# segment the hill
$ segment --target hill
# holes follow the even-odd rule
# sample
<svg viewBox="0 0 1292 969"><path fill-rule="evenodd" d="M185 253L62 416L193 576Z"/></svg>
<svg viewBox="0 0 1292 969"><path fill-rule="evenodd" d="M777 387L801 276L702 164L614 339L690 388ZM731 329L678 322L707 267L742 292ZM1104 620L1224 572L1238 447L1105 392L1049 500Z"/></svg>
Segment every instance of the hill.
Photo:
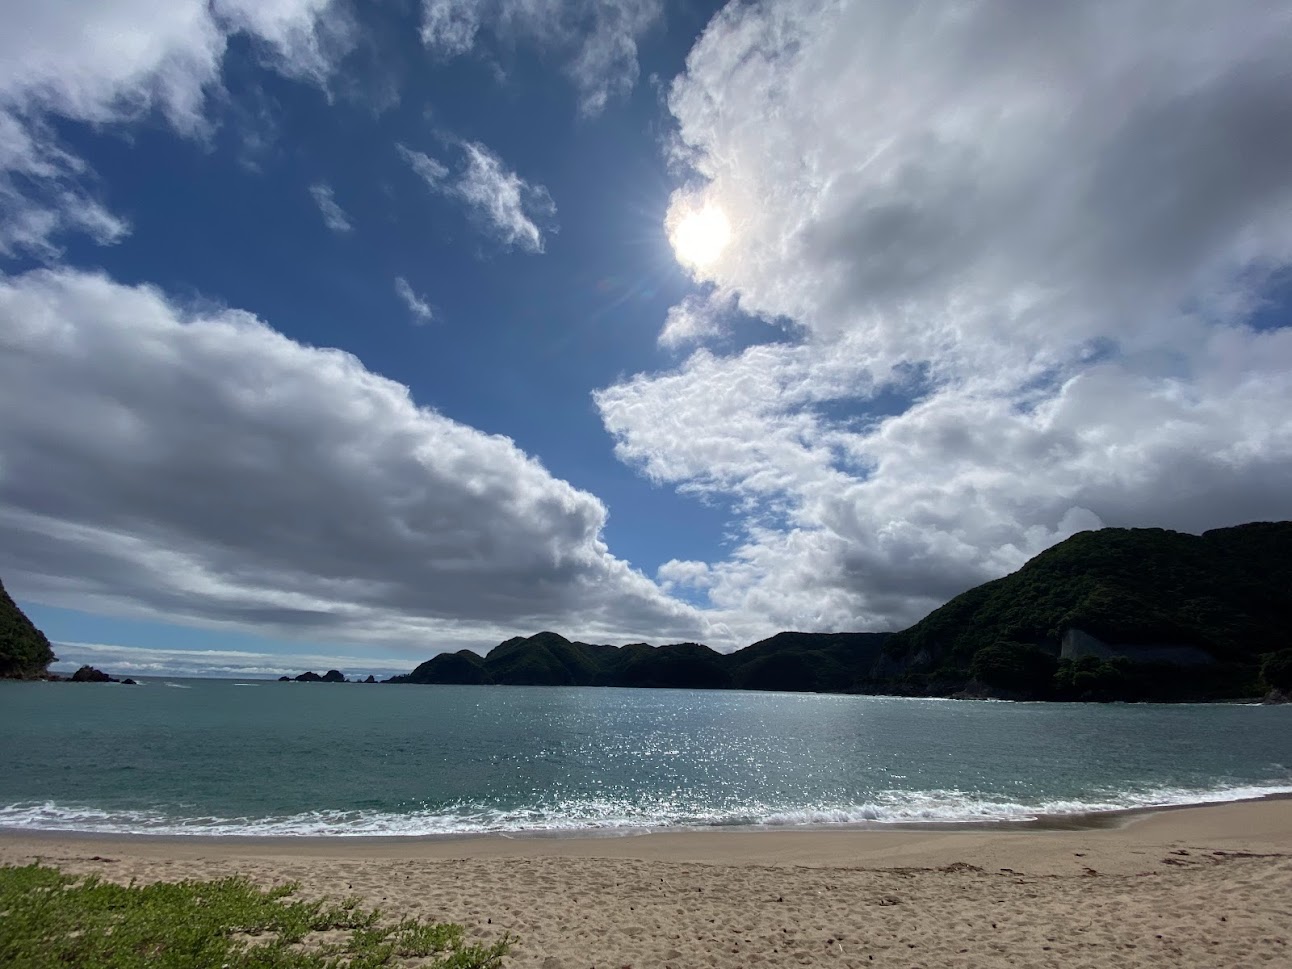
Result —
<svg viewBox="0 0 1292 969"><path fill-rule="evenodd" d="M1109 529L1080 533L1035 557L1015 573L966 591L901 633L781 633L724 656L695 642L657 647L640 643L619 647L576 642L552 632L506 640L484 657L469 651L440 655L387 682L414 683L682 687L1074 700L1199 700L1256 696L1268 686L1261 679L1261 661L1292 644L1292 522L1250 524L1192 535L1160 529Z"/></svg>
<svg viewBox="0 0 1292 969"><path fill-rule="evenodd" d="M1036 556L1015 573L969 590L887 641L884 658L864 685L895 679L914 692L985 680L987 686L1043 698L1204 699L1258 693L1256 679L1262 655L1288 646L1292 628L1292 522L1249 524L1192 535L1158 529L1109 529L1080 533Z"/></svg>
<svg viewBox="0 0 1292 969"><path fill-rule="evenodd" d="M0 678L25 679L37 678L45 675L48 664L56 659L48 640L42 632L36 628L8 594L0 582Z"/></svg>
<svg viewBox="0 0 1292 969"><path fill-rule="evenodd" d="M711 689L733 688L802 691L837 691L841 682L845 687L873 662L887 634L863 633L827 634L784 633L731 654L721 654L702 644L684 643L655 647L641 642L620 647L571 641L554 632L543 632L527 638L516 637L500 644L483 657L466 650L438 655L407 674L390 678L391 683L605 686Z"/></svg>

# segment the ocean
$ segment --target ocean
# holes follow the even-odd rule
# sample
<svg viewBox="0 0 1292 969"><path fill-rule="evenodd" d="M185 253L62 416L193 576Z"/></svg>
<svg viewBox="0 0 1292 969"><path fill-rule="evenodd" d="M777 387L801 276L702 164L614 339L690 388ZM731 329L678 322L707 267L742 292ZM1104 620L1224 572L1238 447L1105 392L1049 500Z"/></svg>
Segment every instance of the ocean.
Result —
<svg viewBox="0 0 1292 969"><path fill-rule="evenodd" d="M141 686L0 682L0 828L148 834L406 836L499 832L631 832L681 827L994 822L1152 806L1226 801L1292 791L1292 708L1245 705L1100 705L982 702L823 695L620 689L297 684L250 680L147 679Z"/></svg>

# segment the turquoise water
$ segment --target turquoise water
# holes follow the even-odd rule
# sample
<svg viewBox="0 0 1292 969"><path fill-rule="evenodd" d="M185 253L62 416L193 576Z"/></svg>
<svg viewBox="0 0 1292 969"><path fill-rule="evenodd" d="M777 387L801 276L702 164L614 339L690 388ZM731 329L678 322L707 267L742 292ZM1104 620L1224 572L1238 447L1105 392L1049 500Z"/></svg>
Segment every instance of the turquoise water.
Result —
<svg viewBox="0 0 1292 969"><path fill-rule="evenodd" d="M990 821L1160 804L1193 803L1292 791L1292 707L1021 704L814 695L651 690L295 684L258 681L150 680L140 687L0 682L0 826L87 831L216 834L414 835L490 831L662 828L671 826Z"/></svg>

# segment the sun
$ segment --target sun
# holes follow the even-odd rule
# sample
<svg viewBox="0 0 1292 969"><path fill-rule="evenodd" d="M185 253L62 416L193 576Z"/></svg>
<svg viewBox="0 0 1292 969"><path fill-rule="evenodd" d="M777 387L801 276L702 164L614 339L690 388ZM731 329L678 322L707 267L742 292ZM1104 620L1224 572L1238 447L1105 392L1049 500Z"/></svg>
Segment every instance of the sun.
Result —
<svg viewBox="0 0 1292 969"><path fill-rule="evenodd" d="M731 234L730 222L720 206L709 202L697 207L686 206L674 217L669 219L669 238L677 258L683 264L696 269L707 267L719 258L730 240Z"/></svg>

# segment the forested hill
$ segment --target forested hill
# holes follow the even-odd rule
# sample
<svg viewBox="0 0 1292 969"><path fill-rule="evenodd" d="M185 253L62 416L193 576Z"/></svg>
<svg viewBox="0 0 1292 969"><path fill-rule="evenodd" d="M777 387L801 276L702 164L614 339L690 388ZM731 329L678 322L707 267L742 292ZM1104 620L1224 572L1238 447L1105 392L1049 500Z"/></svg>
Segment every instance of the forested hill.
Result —
<svg viewBox="0 0 1292 969"><path fill-rule="evenodd" d="M527 638L516 637L498 645L485 658L466 650L434 657L408 674L392 678L389 683L550 685L766 689L831 692L846 688L872 668L889 633L783 633L731 654L721 654L701 644L687 643L656 647L642 643L620 647L573 642L554 632L543 632Z"/></svg>
<svg viewBox="0 0 1292 969"><path fill-rule="evenodd" d="M42 676L55 657L49 642L43 633L33 625L0 583L0 678L12 678L25 679Z"/></svg>
<svg viewBox="0 0 1292 969"><path fill-rule="evenodd" d="M1012 685L1031 696L1043 692L1045 675L1059 672L1051 662L1037 661L1036 652L1096 671L1096 666L1154 666L1169 697L1142 690L1149 698L1238 695L1259 690L1255 680L1262 656L1292 645L1292 522L1249 524L1192 535L1158 529L1107 529L1081 533L1038 555L1017 572L959 595L912 627L893 636L885 648L892 670L900 669L908 681L935 689L971 678L1012 680L997 667L1015 665ZM871 680L884 679L883 663Z"/></svg>
<svg viewBox="0 0 1292 969"><path fill-rule="evenodd" d="M1196 700L1257 695L1269 685L1261 680L1261 662L1292 645L1292 522L1250 524L1191 535L1159 529L1106 529L1078 534L1032 559L1016 573L969 590L900 633L782 633L725 656L699 644L607 646L573 642L551 632L505 641L484 657L468 651L437 656L390 683L641 686L949 695L987 695L1042 699Z"/></svg>

